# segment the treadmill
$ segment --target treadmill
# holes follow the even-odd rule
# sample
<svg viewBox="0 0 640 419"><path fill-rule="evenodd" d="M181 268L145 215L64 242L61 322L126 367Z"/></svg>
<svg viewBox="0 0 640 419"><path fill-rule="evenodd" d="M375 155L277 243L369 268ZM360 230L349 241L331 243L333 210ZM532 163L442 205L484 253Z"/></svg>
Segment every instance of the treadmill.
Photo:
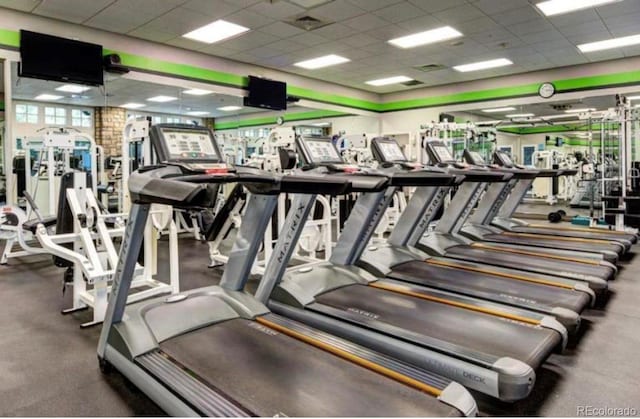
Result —
<svg viewBox="0 0 640 419"><path fill-rule="evenodd" d="M445 257L433 257L408 245L406 239L412 236L403 230L408 221L414 226L423 220L434 195L441 186L427 186L413 185L418 186L407 204L407 208L397 222L401 235L394 230L385 243L377 243L367 248L356 264L375 275L382 276L398 281L451 292L474 298L508 305L556 317L571 333L578 329L581 312L595 302L595 293L583 282L546 275L529 274L513 269L496 269L483 264L453 260ZM381 162L382 172L391 176L409 171L424 170L421 165L408 162L396 140L388 137L379 137L371 140L372 155ZM480 180L503 175L483 170L458 170L458 174L466 174L465 180L476 183ZM371 218L363 221L367 224L378 224L384 213L380 211L370 213ZM399 188L391 186L385 195L389 203ZM461 190L457 197L465 195ZM453 200L451 205L457 205Z"/></svg>
<svg viewBox="0 0 640 419"><path fill-rule="evenodd" d="M546 235L536 235L524 233L507 232L493 226L485 225L469 224L457 231L472 240L494 243L515 247L524 246L529 250L553 249L553 253L563 256L567 255L566 251L570 252L568 257L572 255L581 259L587 259L590 255L599 255L599 258L614 264L617 262L619 254L623 252L623 246L611 241L597 241L575 238L568 238ZM425 148L432 163L441 166L454 166L458 164L448 151L446 145L440 141L430 141L425 143ZM484 187L479 189L477 199L484 193ZM547 176L549 172L542 170L542 175ZM517 208L518 203L511 201ZM470 212L473 207L464 210ZM499 203L504 204L504 200Z"/></svg>
<svg viewBox="0 0 640 419"><path fill-rule="evenodd" d="M377 226L363 221L371 219L370 213L384 211L388 185L399 187L407 185L435 186L449 184L453 177L434 171L420 170L383 177L377 172L366 172L344 163L330 138L310 138L298 137L296 141L298 152L303 164L300 173L322 177L340 174L348 178L360 193L329 260L310 266L286 269L316 198L312 195L295 195L268 264L255 295L261 301L265 301L273 312L341 337L421 368L426 368L473 389L503 400L518 400L528 396L535 381L535 371L554 350L562 350L567 340L567 330L554 317L440 290L433 290L375 276L355 265Z"/></svg>
<svg viewBox="0 0 640 419"><path fill-rule="evenodd" d="M427 416L474 415L477 407L468 392L459 384L289 319L270 313L267 307L243 290L280 192L333 194L350 192L350 184L345 178L331 178L276 176L250 168L234 167L224 164L212 133L205 127L163 124L151 127L150 139L161 165L142 168L132 174L129 181L132 204L98 348L98 357L102 371L117 369L169 414L176 416ZM125 307L151 204L157 203L192 209L212 207L217 193L215 186L233 182L242 184L251 192L244 219L220 284L139 302Z"/></svg>
<svg viewBox="0 0 640 419"><path fill-rule="evenodd" d="M442 187L431 190L423 188L416 190L406 209L400 216L387 240L390 246L396 248L409 248L432 264L436 263L453 268L496 275L511 279L585 291L585 286L591 289L597 298L607 291L607 280L612 279L616 271L615 267L607 262L586 259L582 262L576 261L576 257L562 256L543 252L538 249L500 247L483 243L474 242L459 233L475 204L483 195L484 185L482 176L473 175L479 166L472 166L456 163L457 168L447 165L449 173L467 174L464 182L458 186L458 190L434 230L427 233L428 228L450 187ZM374 157L383 165L412 165L400 150L394 154L384 151L396 145L392 138L372 143ZM531 176L531 170L507 170L492 170L497 173L508 172L511 177ZM472 218L488 204L494 204L498 199L482 199ZM501 187L512 180L493 183L490 187ZM439 144L441 154L449 153L445 145ZM387 145L385 150L377 149L385 141ZM486 172L488 168L480 167Z"/></svg>
<svg viewBox="0 0 640 419"><path fill-rule="evenodd" d="M531 224L521 220L512 218L517 206L512 204L516 201L519 203L524 196L521 191L526 192L532 184L534 179L522 179L514 185L511 196L505 202L502 209L490 223L507 231L520 233L539 234L556 236L608 241L616 242L623 246L626 253L633 244L637 243L637 235L621 231L607 230L600 228L588 228L564 227L557 225ZM507 154L501 151L496 151L494 154L494 163L501 167L510 169L518 167L512 161ZM551 173L555 176L575 174L576 173L569 173L564 169L552 169Z"/></svg>

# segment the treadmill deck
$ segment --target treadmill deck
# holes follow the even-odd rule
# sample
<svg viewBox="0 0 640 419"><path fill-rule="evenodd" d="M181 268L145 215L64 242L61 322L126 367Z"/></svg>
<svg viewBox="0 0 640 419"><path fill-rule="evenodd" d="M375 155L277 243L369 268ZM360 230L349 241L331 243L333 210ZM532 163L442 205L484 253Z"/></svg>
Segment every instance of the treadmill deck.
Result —
<svg viewBox="0 0 640 419"><path fill-rule="evenodd" d="M233 319L209 327L205 327L170 339L160 344L160 350L170 357L177 360L201 381L232 399L254 415L263 416L428 416L460 416L459 411L419 391L366 369L253 321L242 319Z"/></svg>

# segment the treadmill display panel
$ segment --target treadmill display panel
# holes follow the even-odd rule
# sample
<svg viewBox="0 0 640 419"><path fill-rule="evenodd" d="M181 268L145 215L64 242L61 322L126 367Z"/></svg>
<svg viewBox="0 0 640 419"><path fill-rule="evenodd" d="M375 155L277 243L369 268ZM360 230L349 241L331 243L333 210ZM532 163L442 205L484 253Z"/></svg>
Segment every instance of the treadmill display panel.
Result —
<svg viewBox="0 0 640 419"><path fill-rule="evenodd" d="M514 164L513 162L507 153L501 151L497 152L497 153L504 166L513 166Z"/></svg>
<svg viewBox="0 0 640 419"><path fill-rule="evenodd" d="M443 145L433 145L432 148L434 152L437 156L441 163L442 162L448 162L455 161L454 157L452 155L447 147Z"/></svg>
<svg viewBox="0 0 640 419"><path fill-rule="evenodd" d="M484 158L483 158L479 152L475 151L470 151L469 153L473 162L474 165L478 165L481 166L485 164Z"/></svg>
<svg viewBox="0 0 640 419"><path fill-rule="evenodd" d="M200 160L219 161L220 159L214 146L214 144L207 131L197 130L192 130L173 128L163 128L162 131L169 154L169 158L173 160L190 160L195 159Z"/></svg>
<svg viewBox="0 0 640 419"><path fill-rule="evenodd" d="M403 162L407 161L407 160L401 148L397 142L393 141L394 142L381 142L378 144L380 151L383 155L385 161L392 161L396 162L400 161Z"/></svg>
<svg viewBox="0 0 640 419"><path fill-rule="evenodd" d="M315 140L311 139L307 139L305 142L308 149L313 163L319 164L326 163L343 163L343 161L335 147L330 141Z"/></svg>

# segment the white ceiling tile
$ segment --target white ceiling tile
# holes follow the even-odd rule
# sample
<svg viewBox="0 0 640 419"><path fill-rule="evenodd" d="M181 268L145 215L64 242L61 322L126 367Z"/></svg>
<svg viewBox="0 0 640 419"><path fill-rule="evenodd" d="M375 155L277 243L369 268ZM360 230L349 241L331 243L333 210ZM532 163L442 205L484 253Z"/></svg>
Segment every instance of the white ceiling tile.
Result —
<svg viewBox="0 0 640 419"><path fill-rule="evenodd" d="M547 18L552 24L559 28L591 21L597 20L601 19L594 9L584 9L586 10L581 10L570 13L560 14L562 15L552 16Z"/></svg>
<svg viewBox="0 0 640 419"><path fill-rule="evenodd" d="M80 23L90 18L101 10L112 4L116 0L96 0L88 1L66 0L43 0L33 11L35 14L58 19L76 23Z"/></svg>
<svg viewBox="0 0 640 419"><path fill-rule="evenodd" d="M425 11L409 3L399 3L401 4L396 4L374 11L373 14L391 23L398 23L416 18L426 14Z"/></svg>
<svg viewBox="0 0 640 419"><path fill-rule="evenodd" d="M281 52L293 52L305 48L304 45L291 40L285 39L281 39L281 40L265 45L265 47L281 51Z"/></svg>
<svg viewBox="0 0 640 419"><path fill-rule="evenodd" d="M590 21L563 27L557 29L567 37L572 36L586 34L598 32L606 32L607 30L604 24L601 20Z"/></svg>
<svg viewBox="0 0 640 419"><path fill-rule="evenodd" d="M304 8L295 5L284 1L278 1L273 3L263 1L252 6L247 9L268 17L274 20L282 20L296 15L305 12Z"/></svg>
<svg viewBox="0 0 640 419"><path fill-rule="evenodd" d="M364 10L372 11L386 7L390 5L399 3L404 0L346 0L350 3ZM339 1L345 1L341 0Z"/></svg>
<svg viewBox="0 0 640 419"><path fill-rule="evenodd" d="M296 35L304 33L305 31L292 25L282 22L278 21L262 27L261 26L260 31L280 38L287 38Z"/></svg>
<svg viewBox="0 0 640 419"><path fill-rule="evenodd" d="M549 58L549 61L555 66L564 66L581 64L589 62L587 59L581 56L575 56L560 55Z"/></svg>
<svg viewBox="0 0 640 419"><path fill-rule="evenodd" d="M637 13L640 12L640 2L636 0L625 0L627 1L622 1L596 8L598 15L605 19L614 16L618 16Z"/></svg>
<svg viewBox="0 0 640 419"><path fill-rule="evenodd" d="M624 58L623 52L617 49L611 49L613 50L608 50L593 52L584 55L585 58L592 62Z"/></svg>
<svg viewBox="0 0 640 419"><path fill-rule="evenodd" d="M541 32L531 33L521 38L525 42L529 44L539 43L540 42L556 40L566 38L560 32L555 29L546 30Z"/></svg>
<svg viewBox="0 0 640 419"><path fill-rule="evenodd" d="M433 13L448 9L454 7L465 4L467 0L408 0L413 4L429 13Z"/></svg>
<svg viewBox="0 0 640 419"><path fill-rule="evenodd" d="M380 40L365 34L354 34L343 39L342 41L347 45L354 47L362 47L380 42Z"/></svg>
<svg viewBox="0 0 640 419"><path fill-rule="evenodd" d="M356 30L341 23L334 23L313 31L315 34L331 40L336 40L344 38L356 33Z"/></svg>
<svg viewBox="0 0 640 419"><path fill-rule="evenodd" d="M181 6L182 7L202 13L214 18L218 19L242 9L242 6L228 2L221 1L201 0L190 0Z"/></svg>
<svg viewBox="0 0 640 419"><path fill-rule="evenodd" d="M626 57L630 57L640 55L640 45L634 45L636 46L624 47L626 48L621 48L621 50L624 54Z"/></svg>
<svg viewBox="0 0 640 419"><path fill-rule="evenodd" d="M248 9L244 9L239 11L226 16L225 15L225 20L247 27L251 29L255 29L263 27L275 22L274 20L252 11Z"/></svg>
<svg viewBox="0 0 640 419"><path fill-rule="evenodd" d="M499 29L500 27L494 20L486 16L482 16L464 23L462 30L464 35L469 35Z"/></svg>
<svg viewBox="0 0 640 419"><path fill-rule="evenodd" d="M227 57L232 55L238 53L238 50L227 48L217 44L211 44L213 45L208 45L198 51L220 57Z"/></svg>
<svg viewBox="0 0 640 419"><path fill-rule="evenodd" d="M514 25L507 26L507 29L514 34L526 39L526 35L534 33L545 32L549 31L550 32L555 30L554 26L552 25L546 20L542 18L537 18L526 22L522 22Z"/></svg>
<svg viewBox="0 0 640 419"><path fill-rule="evenodd" d="M571 48L575 49L574 45L566 39L557 39L559 40L547 41L533 44L529 45L535 49L535 50L544 54L550 51L553 52L558 50Z"/></svg>
<svg viewBox="0 0 640 419"><path fill-rule="evenodd" d="M474 5L485 13L489 15L527 6L527 0L510 0L506 1L504 0L480 0L473 3Z"/></svg>
<svg viewBox="0 0 640 419"><path fill-rule="evenodd" d="M378 27L372 30L365 32L366 35L373 37L385 42L392 39L410 34L411 32L407 31L407 30L396 25L386 25L388 26ZM417 48L422 48L421 46Z"/></svg>
<svg viewBox="0 0 640 419"><path fill-rule="evenodd" d="M485 14L471 4L466 4L446 9L442 11L433 13L434 16L443 22L451 25L461 25L464 23L480 17L485 17ZM457 29L464 33L464 28L460 26Z"/></svg>
<svg viewBox="0 0 640 419"><path fill-rule="evenodd" d="M192 50L201 50L205 44L205 43L195 41L185 38L181 37L177 37L167 42L167 44L181 48Z"/></svg>
<svg viewBox="0 0 640 419"><path fill-rule="evenodd" d="M533 5L527 5L527 6L516 9L509 10L504 12L498 13L492 16L493 19L501 24L506 26L529 21L530 20L538 18L541 16L537 11Z"/></svg>
<svg viewBox="0 0 640 419"><path fill-rule="evenodd" d="M279 39L275 37L258 31L251 31L219 44L222 46L228 48L240 50L244 51L252 49L274 42Z"/></svg>
<svg viewBox="0 0 640 419"><path fill-rule="evenodd" d="M302 44L308 46L313 46L324 43L328 41L328 39L317 34L313 32L306 32L289 38L294 41Z"/></svg>
<svg viewBox="0 0 640 419"><path fill-rule="evenodd" d="M28 12L32 11L38 4L42 0L0 0L0 7L2 7L19 10L23 11Z"/></svg>
<svg viewBox="0 0 640 419"><path fill-rule="evenodd" d="M388 25L389 23L383 19L373 14L369 13L352 18L342 22L347 26L355 30L363 32Z"/></svg>
<svg viewBox="0 0 640 419"><path fill-rule="evenodd" d="M636 25L637 29L635 33L640 33L640 12L636 13L630 13L623 15L610 17L603 19L606 25L610 30L614 30L617 27L622 27Z"/></svg>
<svg viewBox="0 0 640 419"><path fill-rule="evenodd" d="M267 46L261 46L261 47L246 51L246 53L247 53L259 58L269 58L281 55L282 51L278 49L274 49Z"/></svg>
<svg viewBox="0 0 640 419"><path fill-rule="evenodd" d="M178 7L147 23L145 27L151 28L160 31L182 35L207 24L211 22L211 17L191 10Z"/></svg>
<svg viewBox="0 0 640 419"><path fill-rule="evenodd" d="M591 42L595 42L611 38L611 34L606 31L594 32L590 32L566 37L568 41L575 45L578 45Z"/></svg>
<svg viewBox="0 0 640 419"><path fill-rule="evenodd" d="M433 16L429 15L425 15L397 23L398 26L406 30L406 34L424 31L436 28L443 25L442 22Z"/></svg>
<svg viewBox="0 0 640 419"><path fill-rule="evenodd" d="M334 1L309 10L308 14L321 20L334 22L341 21L367 13L366 11L352 4L343 0L341 1Z"/></svg>
<svg viewBox="0 0 640 419"><path fill-rule="evenodd" d="M144 39L156 42L165 42L176 37L176 34L174 34L155 29L145 25L128 33L128 35L135 37Z"/></svg>

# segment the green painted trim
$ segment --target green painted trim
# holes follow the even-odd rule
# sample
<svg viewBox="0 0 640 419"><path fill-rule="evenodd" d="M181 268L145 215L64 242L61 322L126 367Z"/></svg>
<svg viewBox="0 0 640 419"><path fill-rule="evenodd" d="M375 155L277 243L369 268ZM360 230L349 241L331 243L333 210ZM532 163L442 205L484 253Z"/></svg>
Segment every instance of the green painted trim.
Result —
<svg viewBox="0 0 640 419"><path fill-rule="evenodd" d="M266 117L248 119L225 122L214 122L214 129L217 131L247 127L267 125L275 125L278 116L270 116ZM323 118L349 116L353 114L334 111L310 111L308 112L302 112L283 115L285 122L319 119Z"/></svg>
<svg viewBox="0 0 640 419"><path fill-rule="evenodd" d="M381 111L382 104L380 103L363 100L344 96L330 94L323 92L319 92L304 88L287 85L287 93L290 95L305 99L316 101L324 103L333 104L358 109L377 112Z"/></svg>
<svg viewBox="0 0 640 419"><path fill-rule="evenodd" d="M526 96L537 94L539 84L532 84L517 86L476 91L456 93L447 95L392 102L383 103L381 107L383 112L396 111L429 107L466 103Z"/></svg>
<svg viewBox="0 0 640 419"><path fill-rule="evenodd" d="M601 75L583 77L563 80L558 80L553 82L559 92L564 92L589 89L610 87L637 83L640 82L640 70L620 73Z"/></svg>
<svg viewBox="0 0 640 419"><path fill-rule="evenodd" d="M7 30L3 29L0 29L0 44L5 45L11 47L18 48L20 44L20 33L16 31Z"/></svg>
<svg viewBox="0 0 640 419"><path fill-rule="evenodd" d="M247 86L248 78L228 73L203 68L184 64L176 63L144 57L119 51L104 49L104 55L117 53L121 58L122 64L136 70L165 74L223 85L243 88Z"/></svg>

